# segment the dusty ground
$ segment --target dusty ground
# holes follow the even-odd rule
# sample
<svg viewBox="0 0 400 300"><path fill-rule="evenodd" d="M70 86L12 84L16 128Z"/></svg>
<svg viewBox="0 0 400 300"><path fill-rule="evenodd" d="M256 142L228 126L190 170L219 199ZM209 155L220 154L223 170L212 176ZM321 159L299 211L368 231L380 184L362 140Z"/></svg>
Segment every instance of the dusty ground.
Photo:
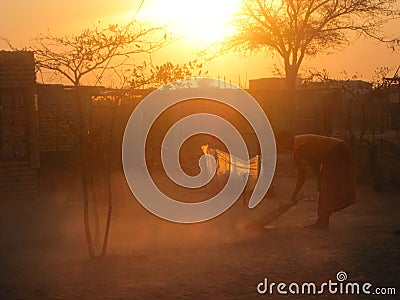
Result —
<svg viewBox="0 0 400 300"><path fill-rule="evenodd" d="M13 202L1 204L0 237L0 299L153 299L158 298L181 299L248 299L262 297L272 299L289 298L278 294L259 296L256 289L258 283L267 277L270 282L311 282L320 283L336 279L337 272L345 271L352 282L371 282L376 287L397 287L397 296L356 296L330 295L290 297L302 299L398 299L400 291L400 235L393 233L400 228L400 192L373 193L369 187L359 187L359 203L334 215L330 232L311 231L302 227L314 221L317 202L314 179L309 180L304 189L304 198L300 203L260 232L247 232L240 229L243 225L287 200L295 182L295 172L280 165L274 182L275 195L264 200L260 206L253 210L244 207L240 201L226 213L211 221L195 225L178 225L161 220L147 212L133 199L120 200L114 212L108 255L104 258L93 261L88 259L83 232L81 207L75 192L79 187L73 179L62 178L61 182L49 184L43 187L42 198L36 202ZM199 196L192 193L190 198Z"/></svg>

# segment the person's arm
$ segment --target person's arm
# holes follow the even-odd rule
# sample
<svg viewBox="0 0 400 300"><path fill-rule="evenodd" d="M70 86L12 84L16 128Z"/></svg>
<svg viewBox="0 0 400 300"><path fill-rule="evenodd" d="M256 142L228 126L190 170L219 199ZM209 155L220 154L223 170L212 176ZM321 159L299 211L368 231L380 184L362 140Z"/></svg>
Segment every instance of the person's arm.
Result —
<svg viewBox="0 0 400 300"><path fill-rule="evenodd" d="M291 202L297 202L297 196L304 184L306 176L306 165L304 161L297 155L295 155L295 160L298 173L297 181L296 184L295 188L290 199Z"/></svg>

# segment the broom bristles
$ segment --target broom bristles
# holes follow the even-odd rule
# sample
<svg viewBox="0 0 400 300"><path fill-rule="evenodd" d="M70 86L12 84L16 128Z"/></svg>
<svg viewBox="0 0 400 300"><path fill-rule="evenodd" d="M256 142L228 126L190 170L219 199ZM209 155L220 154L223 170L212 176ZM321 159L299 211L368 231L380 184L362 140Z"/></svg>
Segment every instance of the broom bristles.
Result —
<svg viewBox="0 0 400 300"><path fill-rule="evenodd" d="M292 207L298 203L299 202L288 202L279 206L275 209L263 215L254 221L253 221L249 223L245 226L245 229L251 230L252 229L260 229L267 225L285 213Z"/></svg>

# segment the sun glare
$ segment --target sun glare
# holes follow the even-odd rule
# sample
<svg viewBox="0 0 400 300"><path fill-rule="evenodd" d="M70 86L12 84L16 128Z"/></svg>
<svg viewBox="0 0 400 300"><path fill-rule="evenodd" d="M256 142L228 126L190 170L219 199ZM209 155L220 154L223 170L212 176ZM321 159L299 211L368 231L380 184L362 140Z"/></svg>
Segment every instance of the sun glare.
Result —
<svg viewBox="0 0 400 300"><path fill-rule="evenodd" d="M201 46L206 46L224 38L232 32L234 28L230 23L234 14L240 9L241 0L204 0L200 1L188 0L157 0L149 7L144 7L138 16L141 20L155 22L160 25L165 24L169 25L170 30L175 34L184 38L189 42Z"/></svg>

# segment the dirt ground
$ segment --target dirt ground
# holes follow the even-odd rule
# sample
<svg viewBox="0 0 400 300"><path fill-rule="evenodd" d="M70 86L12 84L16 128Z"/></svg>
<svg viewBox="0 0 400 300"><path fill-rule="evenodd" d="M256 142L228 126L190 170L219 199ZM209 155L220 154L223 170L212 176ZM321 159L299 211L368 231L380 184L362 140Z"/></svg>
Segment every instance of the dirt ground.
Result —
<svg viewBox="0 0 400 300"><path fill-rule="evenodd" d="M213 220L199 224L186 225L170 223L151 215L130 196L126 186L120 185L115 192L117 199L113 217L108 253L105 258L93 260L88 258L83 231L82 208L78 200L79 182L67 176L43 184L41 199L33 202L24 201L1 203L0 236L0 299L6 299L251 299L256 298L283 299L287 298L302 299L398 299L400 292L400 235L394 232L400 229L400 194L397 190L377 194L365 185L358 188L359 203L333 215L330 231L313 231L303 228L315 220L317 201L316 182L312 177L305 183L303 200L261 231L246 232L242 226L289 199L295 181L295 171L280 162L273 184L275 191L256 208L251 210L244 206L240 200L227 212ZM370 282L375 287L393 287L397 289L397 296L332 295L327 293L320 295L258 295L256 286L267 277L269 282L301 283L306 282L320 283L335 279L339 271L345 271L350 282ZM114 174L115 183L123 180L122 174ZM195 193L187 195L193 199L202 196Z"/></svg>

